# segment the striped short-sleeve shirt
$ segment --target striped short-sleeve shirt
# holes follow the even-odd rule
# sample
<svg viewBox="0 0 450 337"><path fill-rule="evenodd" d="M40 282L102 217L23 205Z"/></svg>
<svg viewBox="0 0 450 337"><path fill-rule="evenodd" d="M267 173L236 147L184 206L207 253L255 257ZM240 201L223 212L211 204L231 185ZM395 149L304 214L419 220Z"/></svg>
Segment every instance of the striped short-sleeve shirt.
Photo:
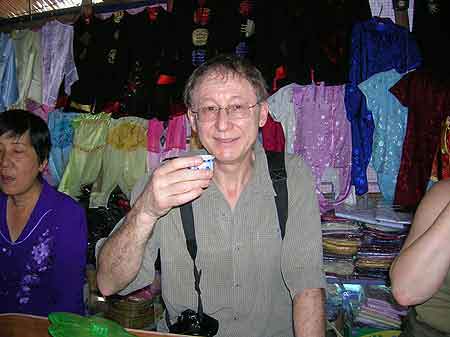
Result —
<svg viewBox="0 0 450 337"><path fill-rule="evenodd" d="M196 263L201 272L200 286L204 311L220 321L217 337L240 337L244 336L261 337L293 337L292 318L292 300L296 293L306 288L326 288L322 264L322 249L320 215L311 172L299 156L286 155L286 168L288 177L289 213L284 241L281 237L273 189L263 148L258 143L255 147L255 158L252 177L232 211L223 195L214 183L192 204L198 249ZM197 310L197 294L194 288L193 261L188 253L179 209L175 208L159 220L148 243L141 268L135 279L120 294L127 294L152 282L158 247L161 252L162 294L171 322L187 308ZM145 179L135 189L134 196L144 189ZM157 329L164 331L168 328L163 320Z"/></svg>

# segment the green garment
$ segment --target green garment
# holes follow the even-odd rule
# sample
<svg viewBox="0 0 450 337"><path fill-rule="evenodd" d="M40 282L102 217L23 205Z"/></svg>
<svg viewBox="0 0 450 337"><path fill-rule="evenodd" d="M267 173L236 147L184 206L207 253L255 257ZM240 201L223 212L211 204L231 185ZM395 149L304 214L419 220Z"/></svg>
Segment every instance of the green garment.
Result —
<svg viewBox="0 0 450 337"><path fill-rule="evenodd" d="M443 284L439 290L428 300L424 303L415 307L417 314L417 320L425 323L432 327L445 333L450 335L450 272L449 272Z"/></svg>

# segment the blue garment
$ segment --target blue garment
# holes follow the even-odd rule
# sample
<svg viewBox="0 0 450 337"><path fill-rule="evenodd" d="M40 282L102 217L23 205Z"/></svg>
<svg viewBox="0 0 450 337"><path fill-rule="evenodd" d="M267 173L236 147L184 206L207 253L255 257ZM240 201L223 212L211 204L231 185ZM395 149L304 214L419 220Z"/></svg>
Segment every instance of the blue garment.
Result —
<svg viewBox="0 0 450 337"><path fill-rule="evenodd" d="M19 96L17 80L16 69L15 50L13 42L9 34L0 32L0 113L6 110L13 104L17 101Z"/></svg>
<svg viewBox="0 0 450 337"><path fill-rule="evenodd" d="M406 28L394 24L390 19L375 17L369 20L355 24L352 32L351 59L349 78L349 82L346 86L345 95L345 101L347 117L351 123L352 131L352 181L355 186L357 196L368 192L368 186L366 172L372 153L372 141L374 126L373 117L366 105L366 100L357 85L376 73L394 69L401 73L405 73L410 70L417 68L421 64L421 59L417 45L413 37Z"/></svg>
<svg viewBox="0 0 450 337"><path fill-rule="evenodd" d="M56 110L49 113L48 120L48 125L51 137L52 145L48 165L51 177L52 184L57 187L61 180L70 157L73 143L73 133L72 120L81 115L78 113L69 113Z"/></svg>
<svg viewBox="0 0 450 337"><path fill-rule="evenodd" d="M402 75L393 69L388 71L375 74L358 86L365 96L368 110L372 113L375 127L373 137L373 142L371 164L377 173L378 184L385 200L390 201L394 200L397 178L401 160L403 144L406 131L408 109L402 105L393 94L389 92L390 88L401 79Z"/></svg>

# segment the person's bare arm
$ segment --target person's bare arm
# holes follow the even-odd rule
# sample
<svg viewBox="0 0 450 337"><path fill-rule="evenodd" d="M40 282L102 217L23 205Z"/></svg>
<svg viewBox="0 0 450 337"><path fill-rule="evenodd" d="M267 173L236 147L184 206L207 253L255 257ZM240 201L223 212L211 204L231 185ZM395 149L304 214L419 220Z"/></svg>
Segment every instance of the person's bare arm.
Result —
<svg viewBox="0 0 450 337"><path fill-rule="evenodd" d="M293 303L293 311L294 331L296 337L324 337L326 324L325 323L324 292L324 290L319 288L315 288L313 289L305 289L295 295Z"/></svg>
<svg viewBox="0 0 450 337"><path fill-rule="evenodd" d="M205 170L189 170L188 167L202 164L202 158L197 157L187 157L171 160L155 170L145 188L124 220L123 225L107 239L99 253L97 262L97 281L99 289L103 295L107 296L113 294L127 286L136 276L140 269L147 241L151 237L156 221L173 207L186 203L198 197L208 185L212 177L212 172Z"/></svg>
<svg viewBox="0 0 450 337"><path fill-rule="evenodd" d="M401 305L414 305L422 303L431 297L441 286L449 270L450 262L450 179L438 183L430 189L421 201L417 210L408 236L399 256L394 261L390 270L390 274L393 295Z"/></svg>

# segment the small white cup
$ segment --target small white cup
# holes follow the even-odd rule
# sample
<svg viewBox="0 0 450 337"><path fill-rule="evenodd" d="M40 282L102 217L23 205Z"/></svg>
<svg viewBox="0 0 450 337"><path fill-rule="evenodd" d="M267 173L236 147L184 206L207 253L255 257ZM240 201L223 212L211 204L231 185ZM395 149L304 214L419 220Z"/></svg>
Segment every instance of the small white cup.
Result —
<svg viewBox="0 0 450 337"><path fill-rule="evenodd" d="M201 155L202 159L203 159L203 163L197 166L190 167L190 169L195 170L213 170L214 166L214 158L216 158L212 155Z"/></svg>

